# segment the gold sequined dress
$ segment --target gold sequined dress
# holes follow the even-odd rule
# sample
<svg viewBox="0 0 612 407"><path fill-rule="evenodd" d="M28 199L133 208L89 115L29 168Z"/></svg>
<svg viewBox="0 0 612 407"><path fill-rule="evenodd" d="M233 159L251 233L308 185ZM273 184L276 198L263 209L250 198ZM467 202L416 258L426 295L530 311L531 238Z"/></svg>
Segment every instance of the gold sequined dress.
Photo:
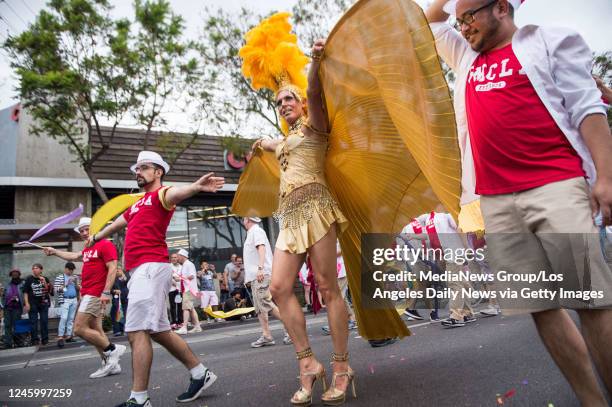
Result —
<svg viewBox="0 0 612 407"><path fill-rule="evenodd" d="M276 156L280 164L280 177L279 206L274 215L280 226L280 231L276 244L276 248L293 253L304 253L310 247L326 235L333 224L337 223L339 233L349 224L329 190L325 174L325 162L328 146L328 135L311 129L311 134L305 137L301 126L289 132L289 134L276 148Z"/></svg>

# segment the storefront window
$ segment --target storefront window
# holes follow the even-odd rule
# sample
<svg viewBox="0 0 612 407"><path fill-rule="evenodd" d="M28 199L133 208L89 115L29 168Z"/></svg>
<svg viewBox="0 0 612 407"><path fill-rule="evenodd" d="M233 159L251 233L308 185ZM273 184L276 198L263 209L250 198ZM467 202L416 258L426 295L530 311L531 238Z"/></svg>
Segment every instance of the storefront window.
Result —
<svg viewBox="0 0 612 407"><path fill-rule="evenodd" d="M243 242L246 237L246 231L241 222L241 218L231 213L228 206L224 205L220 206L187 207L187 217L189 233L189 240L192 258L199 263L203 259L215 264L219 267L227 263L232 253L241 254Z"/></svg>

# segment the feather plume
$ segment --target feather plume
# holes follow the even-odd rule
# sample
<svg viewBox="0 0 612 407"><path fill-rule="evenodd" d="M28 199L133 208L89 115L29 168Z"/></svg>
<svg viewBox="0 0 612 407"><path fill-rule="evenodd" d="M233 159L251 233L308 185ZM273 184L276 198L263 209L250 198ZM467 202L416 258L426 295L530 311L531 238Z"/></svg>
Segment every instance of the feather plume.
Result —
<svg viewBox="0 0 612 407"><path fill-rule="evenodd" d="M239 56L243 59L242 70L243 75L250 80L254 89L268 88L276 92L285 85L293 85L300 90L300 97L304 100L307 83L305 72L305 68L309 60L300 49L297 44L297 36L291 33L292 27L288 20L291 14L286 12L279 12L264 20L245 35L246 44L239 50Z"/></svg>

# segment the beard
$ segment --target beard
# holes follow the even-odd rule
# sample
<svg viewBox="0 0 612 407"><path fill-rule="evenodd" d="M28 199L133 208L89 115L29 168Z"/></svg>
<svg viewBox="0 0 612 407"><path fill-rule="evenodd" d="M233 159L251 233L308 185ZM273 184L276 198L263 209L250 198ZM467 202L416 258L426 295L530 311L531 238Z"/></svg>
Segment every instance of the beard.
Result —
<svg viewBox="0 0 612 407"><path fill-rule="evenodd" d="M137 177L139 178L136 178L137 185L141 188L142 188L149 184L152 181L147 181L146 178L142 177Z"/></svg>

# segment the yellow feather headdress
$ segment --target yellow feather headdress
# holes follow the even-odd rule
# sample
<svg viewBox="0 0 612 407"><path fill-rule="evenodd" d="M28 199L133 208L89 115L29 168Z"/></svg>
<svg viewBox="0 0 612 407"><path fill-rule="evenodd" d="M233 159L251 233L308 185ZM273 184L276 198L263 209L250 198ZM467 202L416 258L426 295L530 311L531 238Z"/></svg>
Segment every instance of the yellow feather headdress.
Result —
<svg viewBox="0 0 612 407"><path fill-rule="evenodd" d="M269 88L277 94L282 90L289 90L301 101L305 100L306 96L307 80L305 72L305 68L309 60L297 45L297 36L291 33L292 27L288 20L291 14L286 12L279 12L261 21L261 23L249 31L245 36L246 44L239 50L239 56L243 59L242 72L245 77L251 80L251 84L254 89Z"/></svg>

